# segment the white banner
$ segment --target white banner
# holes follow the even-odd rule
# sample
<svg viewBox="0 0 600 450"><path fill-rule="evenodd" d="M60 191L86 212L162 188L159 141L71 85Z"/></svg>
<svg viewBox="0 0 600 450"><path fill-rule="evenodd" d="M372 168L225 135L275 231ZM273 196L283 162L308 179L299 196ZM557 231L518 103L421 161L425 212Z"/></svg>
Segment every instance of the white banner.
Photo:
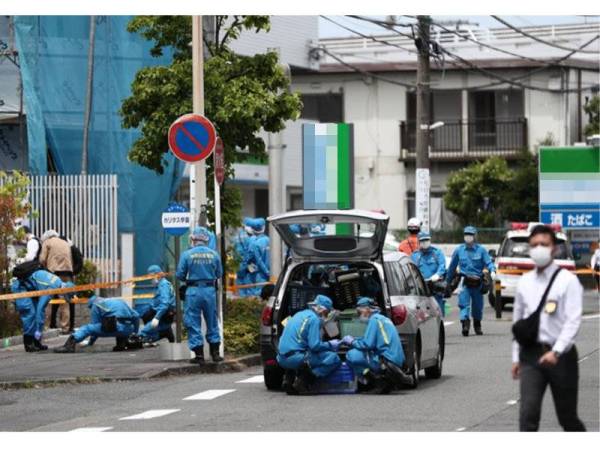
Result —
<svg viewBox="0 0 600 450"><path fill-rule="evenodd" d="M170 213L162 213L162 227L166 229L171 228L189 228L191 220L191 216L189 212L174 212Z"/></svg>
<svg viewBox="0 0 600 450"><path fill-rule="evenodd" d="M416 216L421 222L421 230L429 232L430 228L430 174L429 169L416 169L416 198L415 204Z"/></svg>

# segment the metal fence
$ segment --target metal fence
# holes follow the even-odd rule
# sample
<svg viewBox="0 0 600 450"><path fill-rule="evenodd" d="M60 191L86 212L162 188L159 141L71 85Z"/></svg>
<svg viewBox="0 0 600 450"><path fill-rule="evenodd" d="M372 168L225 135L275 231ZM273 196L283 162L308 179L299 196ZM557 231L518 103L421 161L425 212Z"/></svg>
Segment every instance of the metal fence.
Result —
<svg viewBox="0 0 600 450"><path fill-rule="evenodd" d="M463 160L483 158L494 156L515 157L519 155L520 151L528 147L527 134L527 120L523 118L507 119L481 119L446 121L444 126L432 131L429 157L433 160ZM415 157L416 137L416 121L402 121L400 125L401 159L410 159Z"/></svg>
<svg viewBox="0 0 600 450"><path fill-rule="evenodd" d="M85 260L91 260L98 268L101 275L101 281L115 281L119 275L117 215L117 194L118 190L117 175L49 175L45 176L30 176L29 197L34 213L30 221L32 232L39 237L48 229L53 229L70 239L82 252Z"/></svg>

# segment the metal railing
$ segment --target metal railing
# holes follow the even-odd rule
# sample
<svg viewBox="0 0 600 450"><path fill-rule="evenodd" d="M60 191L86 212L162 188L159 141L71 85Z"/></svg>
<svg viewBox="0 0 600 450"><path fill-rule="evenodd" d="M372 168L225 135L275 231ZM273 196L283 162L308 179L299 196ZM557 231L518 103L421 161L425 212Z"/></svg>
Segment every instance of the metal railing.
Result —
<svg viewBox="0 0 600 450"><path fill-rule="evenodd" d="M117 215L118 207L117 199L118 189L117 175L45 175L43 176L30 176L29 193L29 201L34 212L30 219L30 227L33 233L39 237L48 229L53 229L70 239L82 252L84 259L92 261L100 270L100 282L113 282L119 278L119 272Z"/></svg>
<svg viewBox="0 0 600 450"><path fill-rule="evenodd" d="M528 147L527 136L527 122L526 118L504 119L493 119L483 118L481 119L445 121L445 125L432 131L429 157L434 160L447 160L478 159L493 156L517 156L521 150ZM400 160L408 160L415 157L416 139L416 121L400 121Z"/></svg>

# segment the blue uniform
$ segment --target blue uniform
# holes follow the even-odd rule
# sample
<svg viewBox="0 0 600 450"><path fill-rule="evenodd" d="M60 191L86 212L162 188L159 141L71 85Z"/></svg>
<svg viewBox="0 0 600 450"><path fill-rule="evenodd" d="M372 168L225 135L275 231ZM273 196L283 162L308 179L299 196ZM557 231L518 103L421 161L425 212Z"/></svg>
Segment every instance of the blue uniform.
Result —
<svg viewBox="0 0 600 450"><path fill-rule="evenodd" d="M311 309L306 309L295 314L288 322L280 339L277 358L279 365L285 369L296 370L300 368L305 361L315 376L319 377L325 377L341 366L341 361L336 352L332 351L332 347L329 343L321 341L321 322L319 316Z"/></svg>
<svg viewBox="0 0 600 450"><path fill-rule="evenodd" d="M222 268L220 256L217 252L204 245L199 245L184 252L181 256L176 273L177 278L187 284L184 308L184 323L188 332L188 343L191 350L201 348L204 343L201 327L201 314L206 322L207 331L206 340L212 344L220 343L220 339L216 303L216 294L215 283L222 275Z"/></svg>
<svg viewBox="0 0 600 450"><path fill-rule="evenodd" d="M212 250L217 251L217 242L215 233L209 230L208 229L209 236L209 240L207 246L212 249Z"/></svg>
<svg viewBox="0 0 600 450"><path fill-rule="evenodd" d="M346 359L357 375L364 375L367 369L376 374L381 371L381 357L402 368L405 358L401 342L397 331L393 323L386 317L378 312L374 312L369 318L365 332L364 337L356 339L351 343L352 349L347 352Z"/></svg>
<svg viewBox="0 0 600 450"><path fill-rule="evenodd" d="M255 236L249 243L247 263L246 266L251 264L255 267L255 271L252 275L252 283L261 283L268 282L270 278L270 242L269 237L262 233ZM249 289L250 295L259 296L263 286L257 286Z"/></svg>
<svg viewBox="0 0 600 450"><path fill-rule="evenodd" d="M442 251L435 247L430 247L427 249L421 249L412 253L411 258L418 267L421 273L425 279L429 279L435 274L439 275L441 281L444 279L446 274L446 266L445 257ZM442 293L435 293L434 296L442 312L442 315L445 315L445 301Z"/></svg>
<svg viewBox="0 0 600 450"><path fill-rule="evenodd" d="M241 285L253 283L253 276L248 271L247 265L249 260L249 247L255 236L251 236L244 232L240 232L240 233L234 247L237 254L240 260L240 265L237 273L236 284ZM241 297L251 295L249 288L243 288L238 290Z"/></svg>
<svg viewBox="0 0 600 450"><path fill-rule="evenodd" d="M458 266L462 275L482 277L484 268L491 272L496 272L495 267L488 253L483 246L476 243L470 245L462 244L454 251L450 265L448 269L447 280L450 283ZM481 292L481 286L470 288L466 286L463 278L462 287L459 294L458 304L460 311L460 320L468 320L471 315L471 303L472 305L472 317L476 320L481 320L483 315L483 296Z"/></svg>
<svg viewBox="0 0 600 450"><path fill-rule="evenodd" d="M40 339L43 331L45 319L45 309L52 298L49 294L45 296L19 299L15 301L15 306L22 322L23 334ZM45 270L37 270L26 281L14 280L11 286L11 291L15 293L63 288L63 287L72 286L72 283L65 284L55 275Z"/></svg>
<svg viewBox="0 0 600 450"><path fill-rule="evenodd" d="M171 328L172 320L169 319L169 314L175 311L176 303L175 293L172 284L165 278L161 278L156 288L152 302L152 309L155 313L154 318L160 321L157 328L152 328L152 324L149 322L145 325L139 335L151 342L158 341L162 332L168 331Z"/></svg>
<svg viewBox="0 0 600 450"><path fill-rule="evenodd" d="M72 335L76 343L82 342L88 336L93 340L99 337L109 337L126 338L137 332L139 324L139 314L134 310L123 300L119 298L102 298L94 301L88 304L91 310L90 319L89 323L77 329ZM106 332L102 330L102 317L117 317L117 323L116 331L112 332Z"/></svg>

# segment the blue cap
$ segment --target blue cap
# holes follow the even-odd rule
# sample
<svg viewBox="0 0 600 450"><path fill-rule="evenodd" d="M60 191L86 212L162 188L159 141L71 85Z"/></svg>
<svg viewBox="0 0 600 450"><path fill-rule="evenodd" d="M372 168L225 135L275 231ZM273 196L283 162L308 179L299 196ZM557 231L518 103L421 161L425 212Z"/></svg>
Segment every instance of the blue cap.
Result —
<svg viewBox="0 0 600 450"><path fill-rule="evenodd" d="M376 308L377 306L373 299L366 297L359 297L356 306L358 308L365 308L363 307Z"/></svg>
<svg viewBox="0 0 600 450"><path fill-rule="evenodd" d="M191 236L193 240L199 240L208 242L210 238L210 234L206 228L200 226L196 226L193 230Z"/></svg>
<svg viewBox="0 0 600 450"><path fill-rule="evenodd" d="M319 306L326 309L330 312L333 308L333 304L332 300L328 297L320 294L315 297L315 299L308 305L314 305Z"/></svg>
<svg viewBox="0 0 600 450"><path fill-rule="evenodd" d="M251 222L253 219L249 217L244 217L242 221L243 226L251 226Z"/></svg>
<svg viewBox="0 0 600 450"><path fill-rule="evenodd" d="M157 265L155 264L148 267L147 272L148 274L152 274L161 273L162 271L162 269Z"/></svg>
<svg viewBox="0 0 600 450"><path fill-rule="evenodd" d="M466 226L464 229L464 234L468 234L473 235L477 234L477 230L475 227L471 226Z"/></svg>
<svg viewBox="0 0 600 450"><path fill-rule="evenodd" d="M419 232L417 236L419 241L426 240L431 240L431 236L429 232L428 232L423 231Z"/></svg>
<svg viewBox="0 0 600 450"><path fill-rule="evenodd" d="M265 219L261 218L256 218L251 221L250 226L256 231L261 231L265 229L266 223Z"/></svg>

